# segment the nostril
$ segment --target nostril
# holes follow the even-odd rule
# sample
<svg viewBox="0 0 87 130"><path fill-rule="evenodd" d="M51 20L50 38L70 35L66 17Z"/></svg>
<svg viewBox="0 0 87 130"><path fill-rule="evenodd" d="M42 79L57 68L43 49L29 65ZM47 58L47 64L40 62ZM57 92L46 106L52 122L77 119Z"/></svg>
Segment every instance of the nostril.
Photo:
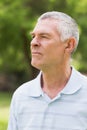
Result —
<svg viewBox="0 0 87 130"><path fill-rule="evenodd" d="M36 39L34 38L31 42L31 46L39 46L40 44L40 42Z"/></svg>

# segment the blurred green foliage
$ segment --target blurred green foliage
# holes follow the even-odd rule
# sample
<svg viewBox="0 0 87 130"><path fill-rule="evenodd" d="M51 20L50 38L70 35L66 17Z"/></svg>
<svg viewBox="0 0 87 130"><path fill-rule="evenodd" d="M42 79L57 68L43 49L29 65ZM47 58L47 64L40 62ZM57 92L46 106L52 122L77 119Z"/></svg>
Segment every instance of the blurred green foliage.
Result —
<svg viewBox="0 0 87 130"><path fill-rule="evenodd" d="M86 44L87 38L87 13L87 0L75 0L77 1L71 0L35 0L12 0L0 0L0 72L12 73L14 72L19 73L23 72L23 74L27 74L27 73L31 76L34 71L30 64L30 46L29 44L31 39L29 35L29 33L32 29L33 28L37 18L39 15L47 11L54 10L61 11L66 13L74 17L79 25L80 31L80 40L79 45L77 51L74 55L74 63L80 71L87 71L87 53L86 55L87 49L87 42Z"/></svg>
<svg viewBox="0 0 87 130"><path fill-rule="evenodd" d="M0 93L0 130L6 130L7 128L8 121L9 115L9 109L12 96L12 93L3 92L5 93L1 92Z"/></svg>

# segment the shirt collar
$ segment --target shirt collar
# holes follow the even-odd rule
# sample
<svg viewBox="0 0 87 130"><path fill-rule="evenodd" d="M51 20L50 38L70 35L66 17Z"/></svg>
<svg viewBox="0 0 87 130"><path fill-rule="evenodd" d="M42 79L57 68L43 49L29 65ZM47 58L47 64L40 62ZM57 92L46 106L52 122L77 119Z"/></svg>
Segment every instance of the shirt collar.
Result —
<svg viewBox="0 0 87 130"><path fill-rule="evenodd" d="M79 75L78 71L77 71L73 68L72 67L72 72L70 78L68 82L64 88L60 93L67 94L72 94L76 92L80 89L82 85L80 81L79 83L80 79L79 77L78 73ZM44 94L43 93L43 92L41 88L41 71L38 76L32 81L30 82L30 86L28 92L29 96L35 97L39 97Z"/></svg>
<svg viewBox="0 0 87 130"><path fill-rule="evenodd" d="M78 91L78 89L79 91L82 85L80 81L80 73L77 71L72 67L72 72L70 78L68 82L64 88L61 92L61 93L66 94L72 94Z"/></svg>
<svg viewBox="0 0 87 130"><path fill-rule="evenodd" d="M43 93L41 87L41 71L38 76L33 80L29 82L28 87L28 91L27 92L29 96L34 97L38 97L42 95Z"/></svg>

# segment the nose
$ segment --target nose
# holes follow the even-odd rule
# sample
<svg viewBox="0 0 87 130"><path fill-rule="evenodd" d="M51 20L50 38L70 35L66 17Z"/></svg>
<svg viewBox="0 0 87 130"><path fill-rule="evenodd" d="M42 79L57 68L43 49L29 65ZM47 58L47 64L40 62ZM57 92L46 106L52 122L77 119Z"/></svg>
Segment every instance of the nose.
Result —
<svg viewBox="0 0 87 130"><path fill-rule="evenodd" d="M31 46L39 46L40 44L39 39L36 37L34 37L31 41Z"/></svg>

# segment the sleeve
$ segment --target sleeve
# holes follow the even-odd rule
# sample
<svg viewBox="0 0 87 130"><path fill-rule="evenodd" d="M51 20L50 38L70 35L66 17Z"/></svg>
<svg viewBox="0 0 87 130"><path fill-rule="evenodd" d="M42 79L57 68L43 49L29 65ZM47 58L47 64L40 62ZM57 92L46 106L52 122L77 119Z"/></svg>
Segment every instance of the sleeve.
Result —
<svg viewBox="0 0 87 130"><path fill-rule="evenodd" d="M15 96L13 96L10 107L10 111L8 125L7 130L18 130L17 125L17 116L16 112L17 114L16 104L16 100Z"/></svg>

